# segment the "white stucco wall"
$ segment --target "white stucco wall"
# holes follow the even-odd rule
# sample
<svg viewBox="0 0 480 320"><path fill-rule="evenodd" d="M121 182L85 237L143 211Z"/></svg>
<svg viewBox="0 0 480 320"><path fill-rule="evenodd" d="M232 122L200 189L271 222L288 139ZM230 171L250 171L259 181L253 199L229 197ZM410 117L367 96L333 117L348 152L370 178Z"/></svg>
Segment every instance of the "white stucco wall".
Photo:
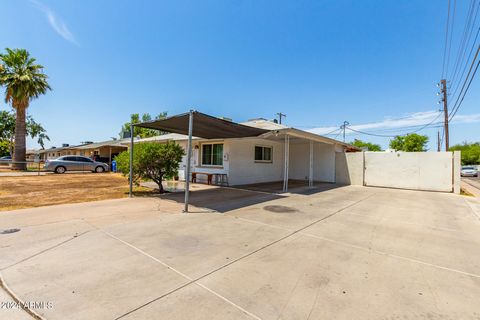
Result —
<svg viewBox="0 0 480 320"><path fill-rule="evenodd" d="M192 172L219 173L224 173L228 174L229 185L238 185L278 181L282 181L284 172L284 141L279 142L263 139L245 138L243 139L209 140L194 140L192 152ZM335 146L321 143L314 143L314 181L335 182ZM298 144L291 143L290 151L289 179L305 180L309 173L309 142ZM202 166L200 157L201 143L216 143L220 142L224 144L224 155L223 166ZM272 162L268 163L260 162L255 162L254 158L255 146L262 146L273 147ZM179 168L179 178L183 181L186 165L186 156L184 156ZM197 175L197 182L206 182L206 175ZM187 141L176 141L186 150ZM198 146L197 150L194 146Z"/></svg>
<svg viewBox="0 0 480 320"><path fill-rule="evenodd" d="M335 177L336 183L340 184L355 185L363 185L364 177L363 178L364 170L364 153L362 152L347 153L341 152L336 152L335 169Z"/></svg>
<svg viewBox="0 0 480 320"><path fill-rule="evenodd" d="M390 153L380 152L365 152L365 185L419 190L453 192L453 156L452 152L394 152Z"/></svg>
<svg viewBox="0 0 480 320"><path fill-rule="evenodd" d="M335 146L333 145L315 142L313 149L313 165L314 181L335 182ZM299 180L308 180L309 174L310 152L310 145L308 141L304 143L296 143L290 145L290 154L289 177L290 179Z"/></svg>
<svg viewBox="0 0 480 320"><path fill-rule="evenodd" d="M247 138L249 139L230 139L225 141L228 146L229 172L229 181L230 185L239 185L283 180L284 160L284 144L268 140ZM267 163L255 162L254 157L255 145L264 146L268 146L273 148L272 152L273 154L271 163Z"/></svg>

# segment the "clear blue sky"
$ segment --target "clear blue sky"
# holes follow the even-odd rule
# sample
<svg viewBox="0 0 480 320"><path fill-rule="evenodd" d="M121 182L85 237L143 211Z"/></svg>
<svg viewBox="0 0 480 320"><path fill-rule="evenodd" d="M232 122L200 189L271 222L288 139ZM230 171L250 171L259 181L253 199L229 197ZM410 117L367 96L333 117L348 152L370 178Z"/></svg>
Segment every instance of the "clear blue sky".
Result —
<svg viewBox="0 0 480 320"><path fill-rule="evenodd" d="M45 126L52 141L47 146L91 140L98 141L117 136L121 126L133 112L156 114L165 110L171 115L184 112L193 107L200 111L241 121L256 117L273 118L279 110L287 114L287 124L299 128L337 127L346 119L353 125L380 123L389 118L409 117L416 112L432 112L439 108L436 84L441 76L447 6L447 0L436 1L307 1L209 0L195 1L109 1L105 0L53 1L3 0L0 24L0 48L26 48L44 66L54 90L32 103L28 112ZM479 81L477 77L459 113L465 119L451 126L451 142L480 141ZM456 18L458 31L463 27L467 2L459 1ZM358 137L388 146L388 138L348 135L348 140ZM437 129L423 130L435 142ZM0 108L10 108L1 101Z"/></svg>

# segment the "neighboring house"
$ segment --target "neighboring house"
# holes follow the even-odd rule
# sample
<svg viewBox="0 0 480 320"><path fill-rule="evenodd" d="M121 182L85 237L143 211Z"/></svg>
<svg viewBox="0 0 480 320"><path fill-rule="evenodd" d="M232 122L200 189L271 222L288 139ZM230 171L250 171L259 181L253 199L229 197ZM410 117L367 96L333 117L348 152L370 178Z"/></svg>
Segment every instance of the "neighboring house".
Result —
<svg viewBox="0 0 480 320"><path fill-rule="evenodd" d="M289 179L309 181L311 173L313 181L326 182L335 182L335 152L361 151L357 147L332 139L308 132L292 128L263 119L254 119L240 124L246 126L269 130L266 134L256 137L208 140L194 137L192 141L192 172L227 174L229 185L241 185L267 182L282 181L286 173ZM188 137L182 134L172 133L148 138L135 140L135 143L152 142L166 143L168 141L176 141L186 150ZM179 170L179 177L181 181L185 178L186 157L183 157ZM206 177L198 174L197 180L205 181ZM312 168L310 168L310 154L312 158ZM288 136L288 145L284 137ZM285 151L287 145L288 158ZM284 173L287 166L288 172Z"/></svg>
<svg viewBox="0 0 480 320"><path fill-rule="evenodd" d="M128 139L120 139L118 140L110 140L96 143L90 142L84 144L72 146L63 143L62 147L54 147L47 149L34 151L34 153L27 153L28 158L33 160L36 154L38 154L41 161L58 158L59 156L72 155L85 156L111 165L111 162L119 153L128 149L123 143L130 140Z"/></svg>
<svg viewBox="0 0 480 320"><path fill-rule="evenodd" d="M39 150L37 152L41 161L58 158L58 157L66 155L71 155L73 151L70 151L71 146L68 144L63 144L62 147L52 147L47 149Z"/></svg>
<svg viewBox="0 0 480 320"><path fill-rule="evenodd" d="M111 162L120 152L128 150L127 146L122 144L131 139L120 139L118 140L110 140L101 142L93 143L86 144L73 147L71 150L76 152L76 155L80 155L88 157L96 160L102 162L107 163L111 166Z"/></svg>

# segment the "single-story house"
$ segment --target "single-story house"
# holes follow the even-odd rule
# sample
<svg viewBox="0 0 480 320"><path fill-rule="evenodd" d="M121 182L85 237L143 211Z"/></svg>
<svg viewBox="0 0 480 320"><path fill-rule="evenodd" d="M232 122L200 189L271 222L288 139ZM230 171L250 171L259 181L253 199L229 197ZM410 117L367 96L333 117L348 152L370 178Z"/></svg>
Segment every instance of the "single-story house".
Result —
<svg viewBox="0 0 480 320"><path fill-rule="evenodd" d="M302 180L312 185L314 181L335 183L335 158L337 152L355 152L361 149L340 141L305 131L293 128L260 118L241 123L232 123L237 129L248 128L261 129L261 135L251 137L208 139L197 137L192 137L192 149L191 172L196 174L198 181L206 181L208 173L227 177L229 185L241 185L282 181L286 177L291 180ZM151 142L165 143L170 140L179 143L186 151L188 138L186 134L170 133L149 138L135 140L134 143ZM186 157L185 155L179 168L179 180L185 180Z"/></svg>
<svg viewBox="0 0 480 320"><path fill-rule="evenodd" d="M118 140L111 140L100 142L90 142L78 145L71 146L68 144L63 144L62 147L52 147L48 149L38 150L30 150L27 154L27 159L33 161L36 155L38 155L41 161L58 158L59 156L72 155L85 156L106 163L111 164L111 162L119 153L128 149L123 143L130 140L128 139L120 139Z"/></svg>

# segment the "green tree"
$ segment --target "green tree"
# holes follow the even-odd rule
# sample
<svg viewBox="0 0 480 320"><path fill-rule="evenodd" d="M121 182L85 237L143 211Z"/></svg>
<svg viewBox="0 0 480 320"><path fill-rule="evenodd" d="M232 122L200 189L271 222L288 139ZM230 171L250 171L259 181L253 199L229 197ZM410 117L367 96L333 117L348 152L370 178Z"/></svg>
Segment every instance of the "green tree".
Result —
<svg viewBox="0 0 480 320"><path fill-rule="evenodd" d="M46 131L40 123L35 122L35 121L31 116L27 116L27 133L32 139L37 138L37 142L41 147L43 150L45 145L45 140L51 141L49 137L46 133Z"/></svg>
<svg viewBox="0 0 480 320"><path fill-rule="evenodd" d="M15 142L15 130L16 120L15 113L2 110L0 113L0 141L7 141L11 149L8 153L13 154L13 149ZM35 137L43 150L45 141L50 139L46 133L46 131L41 124L36 122L31 116L27 116L26 125L26 134L30 136L33 140ZM3 146L7 145L6 142Z"/></svg>
<svg viewBox="0 0 480 320"><path fill-rule="evenodd" d="M398 151L415 152L421 152L426 151L426 146L429 140L428 136L420 135L413 133L414 134L409 134L405 136L397 136L392 140L391 140L389 144L390 148Z"/></svg>
<svg viewBox="0 0 480 320"><path fill-rule="evenodd" d="M7 140L0 140L0 157L7 156L11 154L11 145L9 141Z"/></svg>
<svg viewBox="0 0 480 320"><path fill-rule="evenodd" d="M134 124L142 122L153 121L152 116L148 113L144 113L140 119L140 114L136 113L131 115L131 120L123 125L119 134L120 138L130 137L130 124L132 123ZM138 127L134 127L134 137L146 138L164 134L164 132L160 132L157 130L145 128ZM162 112L155 117L155 120L163 119L167 117L167 112Z"/></svg>
<svg viewBox="0 0 480 320"><path fill-rule="evenodd" d="M6 48L6 54L0 54L0 59L2 66L0 77L0 85L5 87L5 100L8 105L9 102L16 112L15 135L15 140L13 158L14 161L24 162L26 159L26 137L27 133L26 122L26 111L31 101L46 93L51 88L47 81L48 77L43 72L43 66L36 63L36 60L24 49L13 49ZM15 163L12 168L19 169L26 169L26 163Z"/></svg>
<svg viewBox="0 0 480 320"><path fill-rule="evenodd" d="M449 151L461 151L461 159L462 165L471 165L480 164L480 142L470 143L464 142L461 144L457 144L449 148Z"/></svg>
<svg viewBox="0 0 480 320"><path fill-rule="evenodd" d="M178 174L178 168L183 155L185 154L183 148L178 144L174 142L169 142L165 144L161 143L140 143L136 144L133 154L133 171L132 169L133 182L138 185L140 179L146 179L154 181L158 185L160 193L164 192L162 181L165 179L172 178ZM126 176L129 174L130 151L124 151L117 156L115 160L117 161L117 169Z"/></svg>
<svg viewBox="0 0 480 320"><path fill-rule="evenodd" d="M380 145L367 142L357 139L354 140L354 141L350 143L350 144L363 149L364 148L368 149L366 150L369 151L381 151L381 147Z"/></svg>

